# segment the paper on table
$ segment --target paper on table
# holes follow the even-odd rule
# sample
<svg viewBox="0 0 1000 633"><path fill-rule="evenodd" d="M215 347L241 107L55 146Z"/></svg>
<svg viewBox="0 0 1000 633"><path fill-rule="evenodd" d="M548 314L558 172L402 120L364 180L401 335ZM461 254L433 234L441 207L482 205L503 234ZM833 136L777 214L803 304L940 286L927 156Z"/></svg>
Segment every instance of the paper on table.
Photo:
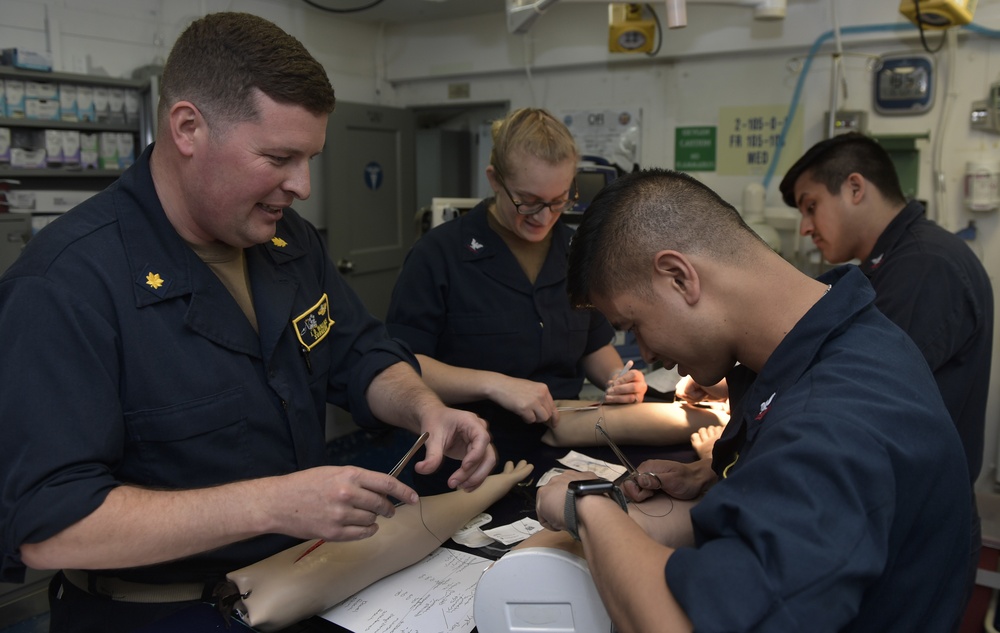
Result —
<svg viewBox="0 0 1000 633"><path fill-rule="evenodd" d="M484 533L480 528L492 521L492 516L487 513L480 513L459 530L459 531L452 535L452 540L461 545L471 548L476 548L488 545L494 542L494 539Z"/></svg>
<svg viewBox="0 0 1000 633"><path fill-rule="evenodd" d="M439 548L422 561L382 579L350 597L320 616L354 632L381 633L404 631L410 633L470 633L475 627L473 613L475 589L481 575L492 561L485 558L445 548Z"/></svg>
<svg viewBox="0 0 1000 633"><path fill-rule="evenodd" d="M493 539L507 545L513 545L526 539L530 536L544 529L538 521L530 518L523 518L523 519L507 525L485 530L484 533Z"/></svg>
<svg viewBox="0 0 1000 633"><path fill-rule="evenodd" d="M591 472L598 476L608 480L613 481L626 471L625 467L616 464L612 464L603 460L596 459L579 452L571 450L563 457L556 461L574 470L586 472Z"/></svg>

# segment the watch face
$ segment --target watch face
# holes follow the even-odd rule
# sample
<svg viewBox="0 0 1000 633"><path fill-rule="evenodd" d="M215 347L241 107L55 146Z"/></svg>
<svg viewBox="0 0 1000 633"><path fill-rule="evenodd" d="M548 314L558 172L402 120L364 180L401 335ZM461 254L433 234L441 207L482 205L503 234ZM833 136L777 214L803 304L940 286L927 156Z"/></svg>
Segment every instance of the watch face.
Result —
<svg viewBox="0 0 1000 633"><path fill-rule="evenodd" d="M579 495L596 494L603 494L614 490L614 486L613 482L603 479L593 479L591 480L578 480L570 482L569 489L573 490L575 494Z"/></svg>

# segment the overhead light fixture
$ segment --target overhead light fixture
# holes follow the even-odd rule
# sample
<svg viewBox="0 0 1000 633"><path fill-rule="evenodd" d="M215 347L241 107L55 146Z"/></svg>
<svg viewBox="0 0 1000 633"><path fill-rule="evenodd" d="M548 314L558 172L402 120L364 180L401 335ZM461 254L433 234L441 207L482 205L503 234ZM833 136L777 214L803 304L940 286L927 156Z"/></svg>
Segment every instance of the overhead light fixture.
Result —
<svg viewBox="0 0 1000 633"><path fill-rule="evenodd" d="M545 12L546 9L558 0L506 0L506 11L508 32L512 34L526 34L536 19Z"/></svg>
<svg viewBox="0 0 1000 633"><path fill-rule="evenodd" d="M786 18L787 0L666 0L667 24L669 28L681 28L687 25L686 7L687 3L738 5L752 8L755 20L777 20Z"/></svg>
<svg viewBox="0 0 1000 633"><path fill-rule="evenodd" d="M756 20L776 20L785 18L788 0L665 0L667 16L667 24L669 28L681 28L687 25L686 3L738 5L752 8ZM506 12L508 32L512 34L526 34L536 19L559 0L506 0ZM940 2L956 3L963 0L922 0L921 5L922 10L925 3ZM565 2L602 2L609 4L607 0L561 0ZM964 0L969 3L976 0Z"/></svg>

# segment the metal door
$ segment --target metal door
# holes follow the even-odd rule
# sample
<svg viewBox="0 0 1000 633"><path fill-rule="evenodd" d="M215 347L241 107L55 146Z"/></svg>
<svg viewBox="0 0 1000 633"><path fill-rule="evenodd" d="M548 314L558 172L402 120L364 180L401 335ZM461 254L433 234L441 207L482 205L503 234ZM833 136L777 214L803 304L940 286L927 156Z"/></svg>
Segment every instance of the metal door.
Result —
<svg viewBox="0 0 1000 633"><path fill-rule="evenodd" d="M385 319L393 286L406 253L414 241L416 217L414 115L409 110L352 103L338 102L334 113L330 116L323 159L323 191L330 256L373 315Z"/></svg>

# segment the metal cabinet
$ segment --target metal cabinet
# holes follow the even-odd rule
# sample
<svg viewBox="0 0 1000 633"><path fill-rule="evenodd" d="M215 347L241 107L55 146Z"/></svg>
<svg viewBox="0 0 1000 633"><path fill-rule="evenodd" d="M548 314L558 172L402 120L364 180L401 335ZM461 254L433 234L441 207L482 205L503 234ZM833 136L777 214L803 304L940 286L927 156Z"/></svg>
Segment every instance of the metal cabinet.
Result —
<svg viewBox="0 0 1000 633"><path fill-rule="evenodd" d="M30 237L31 233L31 216L20 214L2 213L0 217L0 275L4 272L15 260Z"/></svg>

